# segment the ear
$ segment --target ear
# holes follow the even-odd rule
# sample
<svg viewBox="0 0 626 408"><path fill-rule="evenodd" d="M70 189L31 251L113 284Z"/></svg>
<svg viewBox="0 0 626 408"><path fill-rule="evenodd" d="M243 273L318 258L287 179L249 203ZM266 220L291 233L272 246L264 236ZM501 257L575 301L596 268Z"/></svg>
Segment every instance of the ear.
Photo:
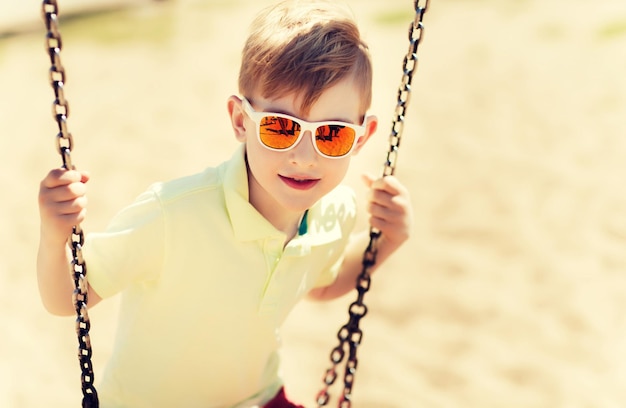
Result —
<svg viewBox="0 0 626 408"><path fill-rule="evenodd" d="M364 135L358 138L354 149L352 154L357 154L360 150L366 143L372 135L376 132L378 125L378 120L376 116L372 115L366 118L366 125L365 123L366 129Z"/></svg>
<svg viewBox="0 0 626 408"><path fill-rule="evenodd" d="M228 98L227 103L227 108L228 112L236 139L240 142L245 142L247 134L246 131L245 119L246 117L245 113L243 109L242 101L238 96L233 95Z"/></svg>

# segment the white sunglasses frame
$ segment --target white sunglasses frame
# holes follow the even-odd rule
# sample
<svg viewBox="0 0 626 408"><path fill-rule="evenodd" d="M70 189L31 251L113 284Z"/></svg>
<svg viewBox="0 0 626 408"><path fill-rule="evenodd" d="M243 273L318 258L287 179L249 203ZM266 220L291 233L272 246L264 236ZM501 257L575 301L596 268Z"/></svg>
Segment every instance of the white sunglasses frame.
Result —
<svg viewBox="0 0 626 408"><path fill-rule="evenodd" d="M258 111L256 112L246 97L242 97L242 102L244 111L256 125L255 130L259 143L266 148L273 151L284 152L291 150L300 143L303 138L306 131L310 131L312 143L317 153L323 157L331 159L339 159L347 157L354 149L357 144L358 139L365 134L366 130L365 119L362 125L358 126L348 122L336 121L309 122L296 117L281 113ZM261 140L260 131L260 124L263 117L272 116L289 119L299 124L301 128L300 134L295 142L289 147L282 149L274 148L267 145ZM315 132L320 126L331 126L336 125L351 128L355 133L355 137L351 147L346 153L340 156L332 156L325 154L319 150L315 138Z"/></svg>

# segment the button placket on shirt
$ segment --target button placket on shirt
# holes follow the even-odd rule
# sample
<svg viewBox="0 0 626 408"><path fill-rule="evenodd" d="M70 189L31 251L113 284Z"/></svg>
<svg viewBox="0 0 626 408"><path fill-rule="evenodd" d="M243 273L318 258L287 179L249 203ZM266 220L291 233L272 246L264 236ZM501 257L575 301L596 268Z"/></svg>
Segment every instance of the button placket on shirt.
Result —
<svg viewBox="0 0 626 408"><path fill-rule="evenodd" d="M262 314L272 313L278 306L278 295L280 288L280 283L276 272L283 254L283 240L279 238L270 238L265 241L264 246L264 250L267 268L267 276L261 297L261 302L259 308L259 313Z"/></svg>

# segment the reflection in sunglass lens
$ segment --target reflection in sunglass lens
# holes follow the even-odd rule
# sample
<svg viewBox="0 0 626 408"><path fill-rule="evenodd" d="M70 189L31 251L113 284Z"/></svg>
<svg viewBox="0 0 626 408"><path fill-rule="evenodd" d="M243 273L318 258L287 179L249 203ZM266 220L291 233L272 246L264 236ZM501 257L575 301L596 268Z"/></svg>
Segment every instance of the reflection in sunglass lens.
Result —
<svg viewBox="0 0 626 408"><path fill-rule="evenodd" d="M300 133L301 127L298 123L290 119L276 116L264 116L260 123L260 137L262 142L267 146L276 149L285 149L293 145L296 141Z"/></svg>
<svg viewBox="0 0 626 408"><path fill-rule="evenodd" d="M348 153L353 145L355 138L355 131L351 128L339 125L328 125L318 127L316 131L316 144L320 152L328 156L339 157Z"/></svg>

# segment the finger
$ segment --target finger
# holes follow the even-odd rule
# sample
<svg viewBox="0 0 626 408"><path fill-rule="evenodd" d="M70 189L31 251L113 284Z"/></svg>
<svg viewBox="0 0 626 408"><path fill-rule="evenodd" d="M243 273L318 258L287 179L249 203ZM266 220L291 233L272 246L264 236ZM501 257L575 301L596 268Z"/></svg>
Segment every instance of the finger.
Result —
<svg viewBox="0 0 626 408"><path fill-rule="evenodd" d="M61 202L70 200L80 196L86 194L86 187L85 183L91 178L88 173L84 171L81 172L59 168L49 172L40 185L40 199L43 201Z"/></svg>
<svg viewBox="0 0 626 408"><path fill-rule="evenodd" d="M386 222L394 224L401 222L405 215L404 207L398 206L388 206L379 204L375 202L370 202L368 206L367 210L370 215L370 218L382 220Z"/></svg>
<svg viewBox="0 0 626 408"><path fill-rule="evenodd" d="M86 209L87 205L87 197L83 196L67 201L53 203L51 207L55 213L62 216L67 215L77 214L81 212Z"/></svg>
<svg viewBox="0 0 626 408"><path fill-rule="evenodd" d="M69 184L79 182L83 179L83 175L79 172L75 170L69 170L61 168L51 170L48 174L41 182L41 188L52 188Z"/></svg>
<svg viewBox="0 0 626 408"><path fill-rule="evenodd" d="M87 188L85 184L81 182L72 182L74 183L48 188L43 188L40 193L40 199L44 202L59 203L73 200L86 194Z"/></svg>
<svg viewBox="0 0 626 408"><path fill-rule="evenodd" d="M89 172L85 171L80 171L81 177L81 183L86 183L90 180L90 176Z"/></svg>
<svg viewBox="0 0 626 408"><path fill-rule="evenodd" d="M43 203L40 207L40 212L43 219L50 220L61 218L62 224L63 222L62 218L67 216L72 217L77 217L82 212L84 212L87 206L87 197L83 196L72 200L57 202L48 201Z"/></svg>
<svg viewBox="0 0 626 408"><path fill-rule="evenodd" d="M391 242L399 244L405 241L410 237L410 232L408 228L400 227L392 222L389 222L388 220L377 218L372 217L370 220L370 226L378 230Z"/></svg>
<svg viewBox="0 0 626 408"><path fill-rule="evenodd" d="M370 202L367 209L369 216L369 221L370 225L380 230L390 237L393 237L392 240L401 240L406 239L408 229L412 222L412 216L410 207L405 205L397 204L399 205L387 206L381 205L374 202Z"/></svg>
<svg viewBox="0 0 626 408"><path fill-rule="evenodd" d="M384 191L392 195L396 195L403 194L407 191L405 188L395 176L390 175L379 178L373 181L371 188L377 190Z"/></svg>
<svg viewBox="0 0 626 408"><path fill-rule="evenodd" d="M381 233L385 234L387 233L385 232L390 230L390 226L389 228L390 223L383 219L374 217L370 217L369 222L370 227L372 227L380 231Z"/></svg>
<svg viewBox="0 0 626 408"><path fill-rule="evenodd" d="M81 223L85 220L87 210L83 208L81 211L73 213L65 214L59 214L54 217L50 219L44 224L42 226L52 226L53 230L57 233L64 237L69 235L72 231L72 227L77 225Z"/></svg>
<svg viewBox="0 0 626 408"><path fill-rule="evenodd" d="M367 200L371 202L371 201L380 202L387 200L386 195L389 193L385 193L383 189L381 189L384 183L381 179L377 179L369 174L364 173L361 177L363 181L369 189Z"/></svg>
<svg viewBox="0 0 626 408"><path fill-rule="evenodd" d="M368 188L371 188L375 178L369 174L365 173L364 172L361 176L362 179L365 184Z"/></svg>
<svg viewBox="0 0 626 408"><path fill-rule="evenodd" d="M408 196L408 191L395 176L386 176L375 179L371 176L363 173L362 177L367 186L370 188L370 195L369 199L383 203L388 203L395 196Z"/></svg>
<svg viewBox="0 0 626 408"><path fill-rule="evenodd" d="M386 191L382 190L371 190L368 198L368 202L372 205L376 205L394 212L404 212L405 207L408 205L409 201L408 197L404 195L394 195Z"/></svg>
<svg viewBox="0 0 626 408"><path fill-rule="evenodd" d="M60 216L62 221L64 222L64 228L68 229L70 233L72 228L72 227L76 226L80 224L85 220L86 216L86 208L84 210L78 213L64 215ZM70 234L65 234L68 235Z"/></svg>

